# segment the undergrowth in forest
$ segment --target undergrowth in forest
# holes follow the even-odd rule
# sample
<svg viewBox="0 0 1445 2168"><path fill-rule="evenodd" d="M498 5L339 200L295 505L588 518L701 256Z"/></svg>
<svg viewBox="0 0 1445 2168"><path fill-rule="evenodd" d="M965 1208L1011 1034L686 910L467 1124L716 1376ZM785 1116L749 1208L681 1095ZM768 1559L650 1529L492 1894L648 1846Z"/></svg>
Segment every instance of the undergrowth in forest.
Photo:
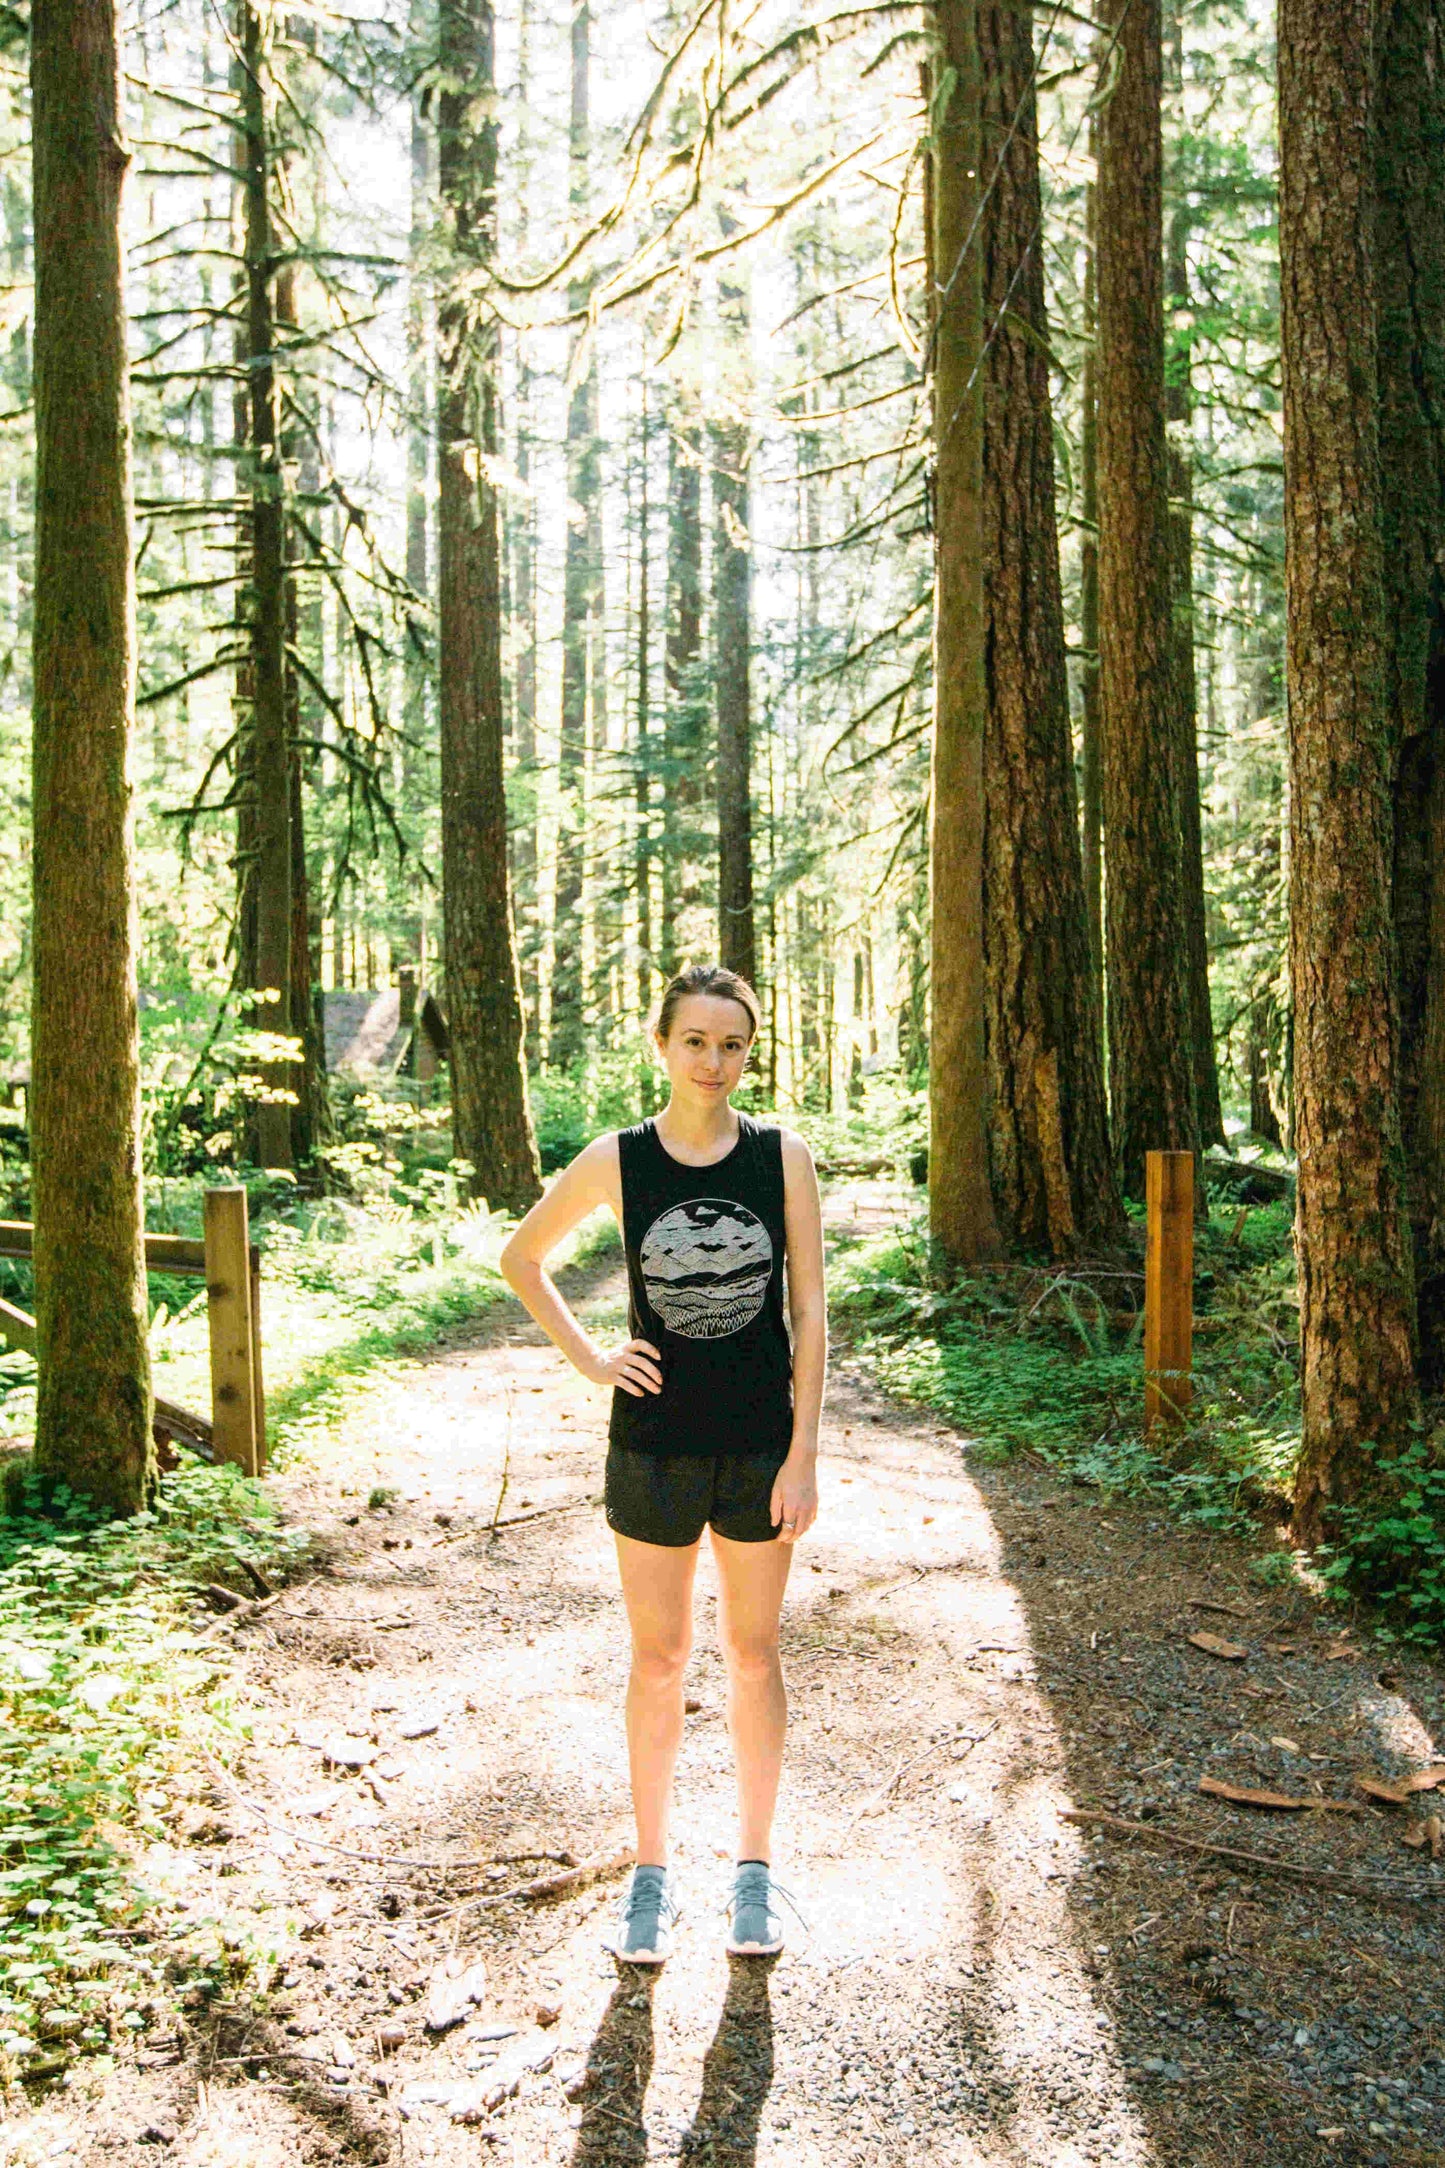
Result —
<svg viewBox="0 0 1445 2168"><path fill-rule="evenodd" d="M1287 1201L1249 1210L1220 1204L1197 1229L1194 1397L1189 1419L1173 1436L1145 1438L1142 1428L1142 1256L1063 1267L1017 1265L970 1273L953 1270L930 1243L923 1216L900 1233L840 1242L831 1280L831 1313L887 1389L934 1407L969 1434L978 1453L1000 1459L1023 1449L1103 1493L1149 1495L1188 1522L1244 1535L1269 1530L1271 1549L1257 1562L1265 1574L1290 1564L1273 1533L1287 1510L1299 1444L1298 1292ZM1445 1476L1423 1440L1397 1464L1390 1507L1342 1514L1334 1543L1308 1561L1321 1586L1341 1599L1368 1594L1380 1631L1414 1642L1445 1641Z"/></svg>
<svg viewBox="0 0 1445 2168"><path fill-rule="evenodd" d="M157 1880L173 1838L205 1819L209 1785L202 1754L244 1731L245 1717L232 1692L226 1655L193 1622L200 1591L217 1580L246 1588L248 1566L263 1578L290 1571L309 1540L305 1530L284 1529L262 1484L190 1460L162 1480L151 1512L98 1526L79 1503L55 1493L44 1511L34 1481L12 1484L9 1518L0 1520L0 2072L39 2077L80 2053L165 2023L179 1999L200 2000L253 1969L260 1953L223 1919L176 1919Z"/></svg>

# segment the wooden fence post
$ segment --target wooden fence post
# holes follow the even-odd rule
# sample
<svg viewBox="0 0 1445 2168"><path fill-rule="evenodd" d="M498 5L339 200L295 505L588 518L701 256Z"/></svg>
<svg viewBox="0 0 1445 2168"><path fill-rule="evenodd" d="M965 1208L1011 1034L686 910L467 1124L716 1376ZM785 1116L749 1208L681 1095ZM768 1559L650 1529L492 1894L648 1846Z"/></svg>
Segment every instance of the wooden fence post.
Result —
<svg viewBox="0 0 1445 2168"><path fill-rule="evenodd" d="M204 1231L212 1387L214 1448L217 1460L232 1462L252 1476L260 1474L264 1448L258 1425L260 1387L253 1306L247 1192L241 1185L207 1189L204 1199Z"/></svg>
<svg viewBox="0 0 1445 2168"><path fill-rule="evenodd" d="M1187 1151L1151 1151L1146 1154L1147 1236L1145 1302L1145 1429L1182 1420L1191 1400L1194 1154Z"/></svg>

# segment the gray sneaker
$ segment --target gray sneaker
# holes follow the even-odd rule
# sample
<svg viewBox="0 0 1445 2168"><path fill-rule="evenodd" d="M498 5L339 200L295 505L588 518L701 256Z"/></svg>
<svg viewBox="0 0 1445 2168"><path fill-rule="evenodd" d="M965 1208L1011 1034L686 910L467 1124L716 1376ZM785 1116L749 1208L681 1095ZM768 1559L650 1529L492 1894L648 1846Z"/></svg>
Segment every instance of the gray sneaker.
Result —
<svg viewBox="0 0 1445 2168"><path fill-rule="evenodd" d="M610 1945L619 1961L641 1964L662 1964L671 1953L673 1924L679 1913L671 1894L667 1869L654 1865L637 1865L622 1901Z"/></svg>
<svg viewBox="0 0 1445 2168"><path fill-rule="evenodd" d="M736 1955L774 1955L784 1947L783 1923L775 1903L775 1889L768 1864L748 1860L737 1865L733 1894L727 1909L730 1914L730 1929L727 1942L728 1953Z"/></svg>

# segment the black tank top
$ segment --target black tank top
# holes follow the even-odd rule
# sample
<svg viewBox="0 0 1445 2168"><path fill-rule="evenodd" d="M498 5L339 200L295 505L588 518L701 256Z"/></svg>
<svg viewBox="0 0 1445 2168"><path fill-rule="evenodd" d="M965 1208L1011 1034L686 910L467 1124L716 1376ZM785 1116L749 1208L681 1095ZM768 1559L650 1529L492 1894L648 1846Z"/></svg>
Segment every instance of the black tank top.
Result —
<svg viewBox="0 0 1445 2168"><path fill-rule="evenodd" d="M662 1392L640 1397L615 1389L609 1429L610 1443L628 1448L674 1454L786 1451L792 1435L791 1346L784 1313L785 1217L781 1133L740 1113L738 1142L721 1160L704 1167L687 1166L666 1152L652 1118L618 1133L631 1336L649 1341L661 1352Z"/></svg>

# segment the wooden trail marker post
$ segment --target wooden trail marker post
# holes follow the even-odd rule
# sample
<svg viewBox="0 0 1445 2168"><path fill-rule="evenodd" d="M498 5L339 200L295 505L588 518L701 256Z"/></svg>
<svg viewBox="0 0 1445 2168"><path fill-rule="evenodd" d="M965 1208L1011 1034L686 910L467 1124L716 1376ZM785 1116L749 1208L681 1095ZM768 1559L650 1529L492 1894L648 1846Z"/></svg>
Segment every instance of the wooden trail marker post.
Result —
<svg viewBox="0 0 1445 2168"><path fill-rule="evenodd" d="M249 1236L247 1191L239 1185L206 1190L204 1200L205 1271L208 1307L215 1458L237 1464L247 1475L261 1475L264 1464L264 1419L262 1411L257 1304L259 1274L253 1275Z"/></svg>
<svg viewBox="0 0 1445 2168"><path fill-rule="evenodd" d="M1144 1423L1147 1432L1156 1422L1170 1424L1181 1421L1191 1401L1194 1183L1194 1154L1187 1151L1151 1151L1146 1154L1147 1227L1144 1348L1145 1388Z"/></svg>

